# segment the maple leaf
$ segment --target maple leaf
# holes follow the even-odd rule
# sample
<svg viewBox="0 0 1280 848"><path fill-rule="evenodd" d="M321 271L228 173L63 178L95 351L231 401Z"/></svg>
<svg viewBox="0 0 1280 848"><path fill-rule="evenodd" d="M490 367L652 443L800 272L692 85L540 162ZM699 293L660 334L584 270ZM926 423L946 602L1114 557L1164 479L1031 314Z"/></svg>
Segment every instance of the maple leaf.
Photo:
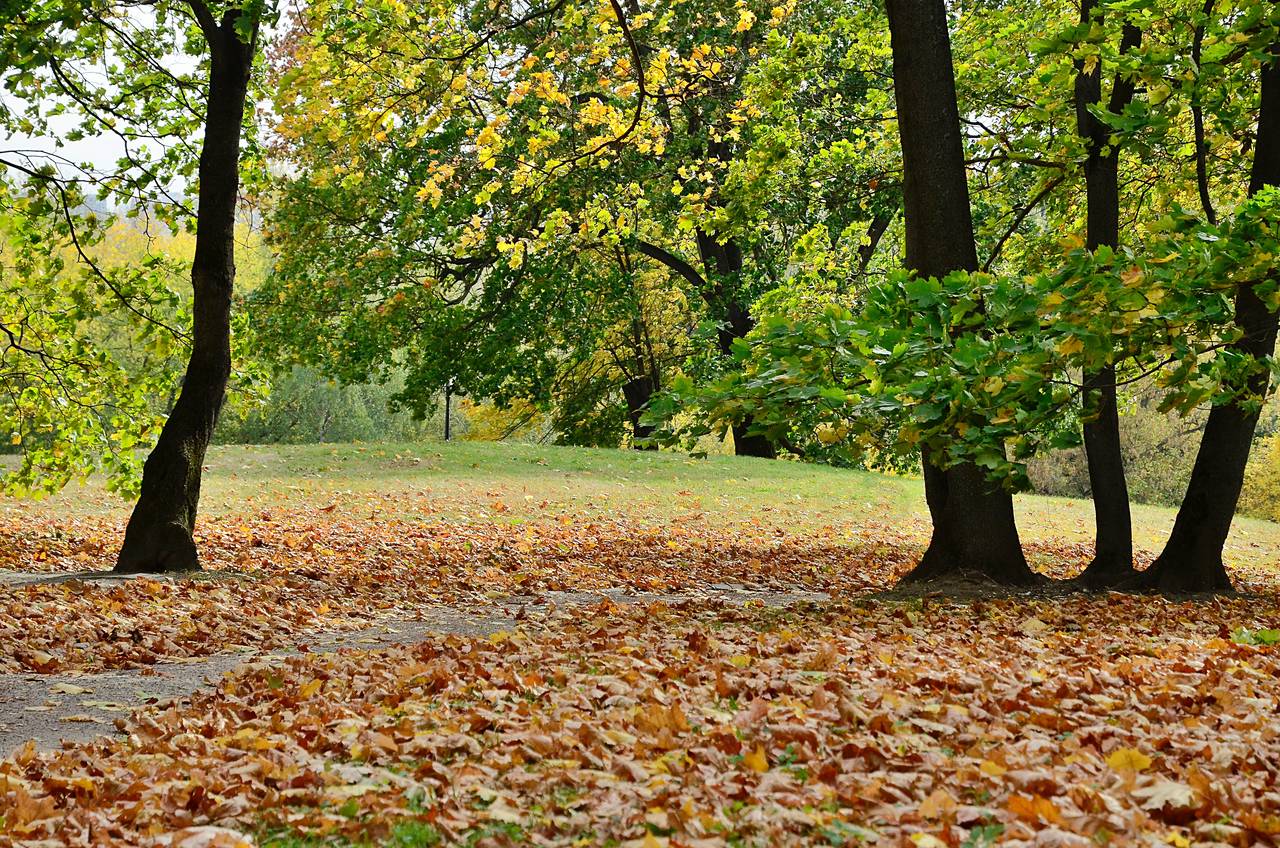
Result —
<svg viewBox="0 0 1280 848"><path fill-rule="evenodd" d="M1107 765L1117 772L1124 773L1131 773L1140 772L1151 766L1152 759L1138 750L1131 748L1118 748L1109 755L1106 760Z"/></svg>
<svg viewBox="0 0 1280 848"><path fill-rule="evenodd" d="M1176 816L1179 812L1188 811L1196 805L1196 795L1192 788L1184 784L1158 777L1153 783L1133 789L1131 795L1142 800L1142 808L1152 811L1161 811L1167 814Z"/></svg>
<svg viewBox="0 0 1280 848"><path fill-rule="evenodd" d="M1005 774L1009 770L1005 767L991 760L984 760L979 766L980 771L992 777L999 777Z"/></svg>
<svg viewBox="0 0 1280 848"><path fill-rule="evenodd" d="M1017 817L1030 821L1042 821L1046 823L1059 823L1063 820L1057 806L1052 800L1036 795L1032 796L1016 794L1010 797L1006 804L1006 809Z"/></svg>
<svg viewBox="0 0 1280 848"><path fill-rule="evenodd" d="M954 796L943 787L935 790L921 803L917 810L920 816L927 819L939 818L955 812L958 806L958 802Z"/></svg>

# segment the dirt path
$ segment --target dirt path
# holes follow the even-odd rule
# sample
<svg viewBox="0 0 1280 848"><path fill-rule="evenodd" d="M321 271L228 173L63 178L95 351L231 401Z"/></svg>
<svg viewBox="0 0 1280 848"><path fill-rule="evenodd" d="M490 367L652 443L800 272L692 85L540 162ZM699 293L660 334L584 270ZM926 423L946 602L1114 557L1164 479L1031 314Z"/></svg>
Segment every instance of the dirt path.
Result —
<svg viewBox="0 0 1280 848"><path fill-rule="evenodd" d="M95 673L27 674L0 674L0 757L6 756L33 739L39 749L55 749L61 741L77 742L116 732L114 722L138 709L161 709L175 699L181 699L201 688L212 687L223 674L248 664L277 662L292 652L230 654L159 664L142 669ZM342 648L370 649L400 644L415 644L439 635L486 635L516 627L525 616L556 606L586 606L607 598L617 603L678 602L692 600L718 600L732 604L759 602L772 607L826 599L824 594L803 592L785 593L756 591L723 583L697 592L674 594L633 593L618 589L601 592L551 592L537 598L515 598L485 607L436 607L423 609L415 619L389 619L363 630L319 633L299 642L310 653L332 652Z"/></svg>

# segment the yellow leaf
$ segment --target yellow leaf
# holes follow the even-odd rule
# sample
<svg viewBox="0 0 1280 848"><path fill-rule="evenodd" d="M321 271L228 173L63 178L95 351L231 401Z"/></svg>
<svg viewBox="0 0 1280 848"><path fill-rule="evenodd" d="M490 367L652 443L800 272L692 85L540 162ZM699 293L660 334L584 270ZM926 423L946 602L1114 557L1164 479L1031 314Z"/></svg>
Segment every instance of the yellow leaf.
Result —
<svg viewBox="0 0 1280 848"><path fill-rule="evenodd" d="M938 788L919 805L918 814L922 817L928 819L934 819L955 811L958 805L957 800L945 788Z"/></svg>
<svg viewBox="0 0 1280 848"><path fill-rule="evenodd" d="M1057 345L1058 352L1062 355L1070 355L1081 352L1084 348L1083 342L1077 337L1073 335L1069 336Z"/></svg>
<svg viewBox="0 0 1280 848"><path fill-rule="evenodd" d="M1051 800L1038 795L1015 795L1010 797L1006 805L1006 809L1017 817L1030 821L1043 821L1047 823L1056 823L1062 821L1060 813L1056 806Z"/></svg>
<svg viewBox="0 0 1280 848"><path fill-rule="evenodd" d="M979 766L980 771L990 776L997 777L1004 775L1007 771L1007 768L991 760L984 760Z"/></svg>
<svg viewBox="0 0 1280 848"><path fill-rule="evenodd" d="M1152 759L1134 748L1121 748L1112 752L1106 759L1107 765L1117 772L1136 772L1146 770L1152 763Z"/></svg>
<svg viewBox="0 0 1280 848"><path fill-rule="evenodd" d="M769 771L769 765L767 756L763 744L758 744L754 751L743 756L742 763L752 770L758 773L763 773Z"/></svg>
<svg viewBox="0 0 1280 848"><path fill-rule="evenodd" d="M318 693L323 684L322 679L315 679L308 682L301 687L298 694L302 698L309 698Z"/></svg>
<svg viewBox="0 0 1280 848"><path fill-rule="evenodd" d="M729 662L736 667L741 668L745 668L751 664L751 657L746 655L736 655L729 658Z"/></svg>
<svg viewBox="0 0 1280 848"><path fill-rule="evenodd" d="M1035 617L1030 617L1021 622L1020 629L1024 634L1031 635L1042 633L1051 629L1050 625Z"/></svg>

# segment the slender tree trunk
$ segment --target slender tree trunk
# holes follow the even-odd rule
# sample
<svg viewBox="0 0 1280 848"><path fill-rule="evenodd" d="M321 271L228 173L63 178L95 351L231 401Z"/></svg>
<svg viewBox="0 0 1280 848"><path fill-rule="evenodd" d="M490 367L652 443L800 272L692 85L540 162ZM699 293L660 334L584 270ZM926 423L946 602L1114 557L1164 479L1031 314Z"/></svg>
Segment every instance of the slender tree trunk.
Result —
<svg viewBox="0 0 1280 848"><path fill-rule="evenodd" d="M654 381L650 376L646 375L630 379L622 385L622 389L632 427L633 448L637 441L646 439L652 435L654 427L642 423L642 416L656 388ZM651 443L638 447L642 450L657 450L657 445Z"/></svg>
<svg viewBox="0 0 1280 848"><path fill-rule="evenodd" d="M886 0L891 32L896 103L903 158L907 265L923 276L942 276L954 270L978 269L946 12L945 0ZM976 576L1011 585L1033 584L1039 579L1028 567L1018 539L1011 494L987 479L981 468L968 463L942 470L927 452L923 458L926 495L933 523L932 538L923 559L904 581L932 581L955 576Z"/></svg>
<svg viewBox="0 0 1280 848"><path fill-rule="evenodd" d="M1190 480L1166 546L1151 568L1141 575L1140 587L1165 592L1227 592L1233 590L1221 556L1237 504L1260 410L1239 401L1212 407L1210 411ZM1271 60L1261 72L1261 99L1249 192L1253 195L1266 187L1280 185L1280 61L1280 45L1272 45ZM1243 336L1231 346L1234 351L1260 360L1274 354L1277 316L1260 297L1255 284L1241 284L1235 296L1235 322ZM1270 373L1260 366L1246 381L1247 394L1256 398L1266 394Z"/></svg>
<svg viewBox="0 0 1280 848"><path fill-rule="evenodd" d="M1119 426L1116 364L1112 363L1084 374L1084 413L1083 436L1095 516L1095 556L1079 578L1085 586L1104 587L1131 579L1134 573L1131 513ZM1119 148L1111 142L1112 130L1089 110L1102 102L1100 64L1087 73L1080 62L1075 87L1078 132L1085 139L1089 154L1085 166L1087 214L1087 247L1092 251L1104 246L1114 249L1119 245ZM1107 110L1118 114L1131 102L1135 87L1131 81L1117 73ZM1126 25L1122 38L1121 53L1137 48L1141 40L1141 31ZM1096 0L1083 0L1081 11L1082 24L1093 20Z"/></svg>
<svg viewBox="0 0 1280 848"><path fill-rule="evenodd" d="M722 274L740 275L742 268L742 254L733 242L720 246L708 233L697 231L697 242L705 276L679 257L653 244L638 240L636 246L641 253L660 262L689 281L701 295L710 310L720 321L717 343L720 354L729 357L735 339L744 337L754 327L754 322L746 308L733 297L726 296ZM767 437L747 434L753 424L749 418L733 428L735 454L768 458L776 458L776 447Z"/></svg>
<svg viewBox="0 0 1280 848"><path fill-rule="evenodd" d="M703 295L709 305L719 312L720 326L718 333L718 344L721 355L730 356L734 340L747 336L755 324L746 307L739 302L737 293L726 291L725 280L739 280L744 266L742 251L733 240L720 244L710 235L700 230L696 234L699 252L712 289ZM768 458L776 458L776 448L769 439L761 435L748 433L754 423L748 418L733 427L735 455Z"/></svg>
<svg viewBox="0 0 1280 848"><path fill-rule="evenodd" d="M1099 588L1116 584L1130 578L1134 575L1131 512L1120 438L1116 365L1109 365L1084 375L1086 415L1094 416L1083 425L1083 436L1095 516L1095 556L1078 579L1087 586Z"/></svg>
<svg viewBox="0 0 1280 848"><path fill-rule="evenodd" d="M199 561L193 537L204 457L221 409L231 369L230 340L230 311L235 270L233 253L235 213L238 192L239 148L254 46L239 39L234 26L241 11L232 9L220 21L205 28L211 58L204 140L199 163L196 249L192 266L193 304L193 345L180 395L144 468L141 493L128 524L116 567L117 572L167 572L199 569Z"/></svg>

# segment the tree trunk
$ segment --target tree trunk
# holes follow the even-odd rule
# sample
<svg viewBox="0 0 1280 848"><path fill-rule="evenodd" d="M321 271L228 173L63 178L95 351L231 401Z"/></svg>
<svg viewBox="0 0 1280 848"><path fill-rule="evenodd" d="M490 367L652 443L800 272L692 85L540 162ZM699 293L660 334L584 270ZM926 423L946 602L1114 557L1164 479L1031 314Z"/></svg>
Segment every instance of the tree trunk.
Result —
<svg viewBox="0 0 1280 848"><path fill-rule="evenodd" d="M726 357L732 355L734 341L747 335L755 325L746 307L739 302L737 294L726 291L724 280L739 280L744 264L741 250L733 240L720 244L710 235L700 230L696 234L699 252L712 289L703 296L712 308L719 311L720 327L718 333L719 352ZM733 427L735 455L765 458L776 458L776 447L764 435L747 433L753 425L752 419L748 417Z"/></svg>
<svg viewBox="0 0 1280 848"><path fill-rule="evenodd" d="M886 0L891 33L896 102L903 159L903 186L907 265L923 276L940 277L954 270L978 269L949 36L945 0ZM942 470L927 452L923 458L926 495L933 522L932 538L923 559L904 581L931 581L958 576L973 576L1011 585L1024 585L1039 581L1028 566L1020 546L1010 493L987 480L981 469L969 463Z"/></svg>
<svg viewBox="0 0 1280 848"><path fill-rule="evenodd" d="M1034 585L1042 581L1027 565L1018 540L1011 496L996 482L990 481L981 467L967 463L942 471L926 459L924 466L926 498L930 504L933 529L930 543L918 565L904 578L903 583L925 583L957 576L972 576L1011 586Z"/></svg>
<svg viewBox="0 0 1280 848"><path fill-rule="evenodd" d="M640 239L635 244L641 253L660 262L689 281L701 295L711 312L719 321L717 344L721 356L731 356L734 339L745 337L755 325L746 307L725 292L724 275L739 276L742 269L742 254L734 243L718 244L713 237L702 231L695 233L705 276L699 273L688 263L666 250ZM753 423L748 419L733 427L735 454L768 458L776 458L776 448L767 437L747 434Z"/></svg>
<svg viewBox="0 0 1280 848"><path fill-rule="evenodd" d="M199 560L193 537L205 453L217 421L231 371L230 314L234 275L234 228L238 186L239 150L254 44L242 42L234 29L240 10L227 10L221 21L204 27L210 50L210 71L204 139L199 163L196 247L192 266L193 306L192 352L179 397L144 468L141 493L128 524L115 571L156 573L199 569Z"/></svg>
<svg viewBox="0 0 1280 848"><path fill-rule="evenodd" d="M1095 515L1095 556L1079 578L1084 585L1099 588L1132 579L1134 572L1131 515L1120 433L1115 363L1084 373L1083 403L1085 414L1083 437ZM1086 141L1088 155L1085 165L1087 216L1087 247L1092 251L1104 246L1114 249L1119 245L1119 148L1111 142L1112 130L1088 109L1102 102L1100 63L1087 73L1079 62L1075 96L1078 132ZM1135 89L1131 80L1116 74L1107 110L1118 114L1130 103ZM1126 25L1121 40L1121 54L1137 48L1141 41L1141 31ZM1096 0L1083 0L1080 21L1087 24L1094 16Z"/></svg>
<svg viewBox="0 0 1280 848"><path fill-rule="evenodd" d="M1239 498L1259 412L1238 400L1211 408L1187 489L1166 546L1151 568L1140 576L1139 587L1170 593L1232 591L1232 587L1221 556ZM1261 72L1261 100L1249 190L1251 195L1271 186L1280 185L1280 61L1280 45L1272 45L1272 59ZM1269 310L1254 286L1263 284L1241 284L1235 296L1235 322L1243 336L1231 345L1234 351L1260 360L1275 352L1277 315ZM1269 372L1261 366L1247 380L1245 387L1249 396L1264 397L1269 384Z"/></svg>
<svg viewBox="0 0 1280 848"><path fill-rule="evenodd" d="M1134 576L1131 514L1119 427L1116 366L1110 365L1084 376L1086 414L1094 411L1097 415L1083 424L1083 435L1096 524L1095 556L1078 579L1087 587L1098 588L1116 585Z"/></svg>
<svg viewBox="0 0 1280 848"><path fill-rule="evenodd" d="M632 445L636 448L636 442L650 437L653 433L654 427L642 423L642 416L655 389L654 380L648 375L630 379L623 384L622 389L628 412L628 417L632 426ZM651 443L638 447L641 450L656 450L658 445Z"/></svg>

